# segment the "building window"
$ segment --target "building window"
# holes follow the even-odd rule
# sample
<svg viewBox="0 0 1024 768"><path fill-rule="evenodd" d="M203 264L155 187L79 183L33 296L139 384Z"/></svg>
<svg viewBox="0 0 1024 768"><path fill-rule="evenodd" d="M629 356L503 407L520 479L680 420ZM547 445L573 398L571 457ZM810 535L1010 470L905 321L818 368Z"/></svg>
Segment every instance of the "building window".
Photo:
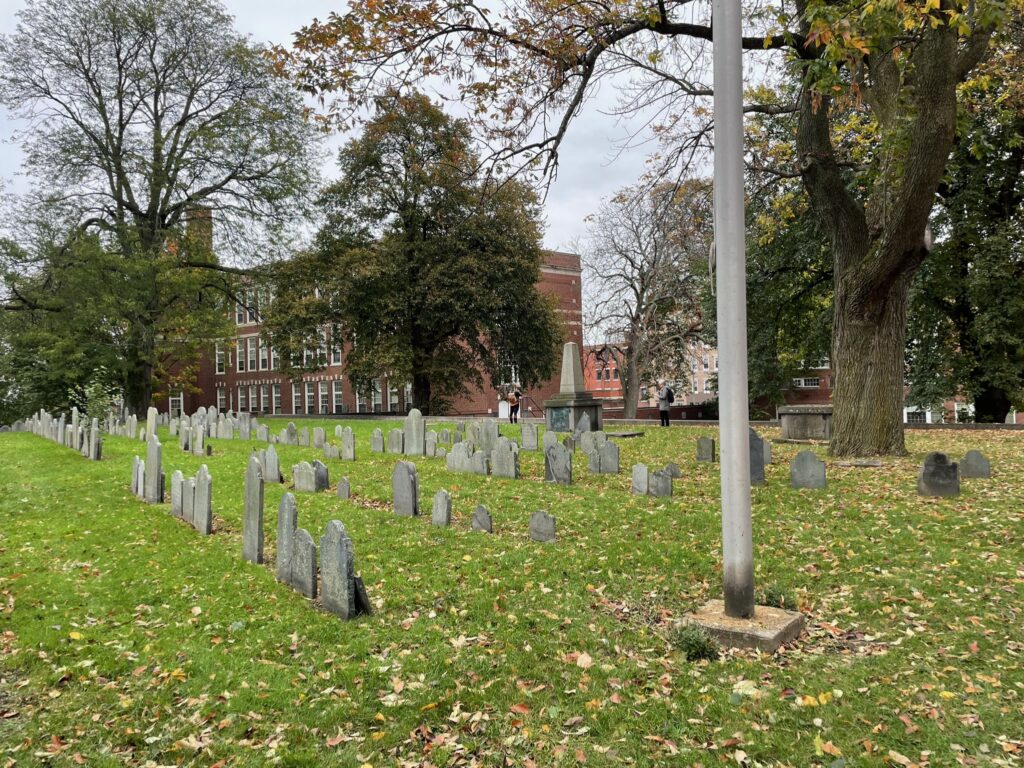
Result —
<svg viewBox="0 0 1024 768"><path fill-rule="evenodd" d="M333 403L334 413L339 414L343 412L343 386L342 381L338 380L332 381L333 397Z"/></svg>
<svg viewBox="0 0 1024 768"><path fill-rule="evenodd" d="M355 394L356 410L357 413L366 413L366 404L358 390L357 390Z"/></svg>
<svg viewBox="0 0 1024 768"><path fill-rule="evenodd" d="M692 382L692 393L694 394L698 393L698 383L695 378Z"/></svg>
<svg viewBox="0 0 1024 768"><path fill-rule="evenodd" d="M260 386L260 404L259 411L262 413L268 413L269 397L269 385L264 384Z"/></svg>
<svg viewBox="0 0 1024 768"><path fill-rule="evenodd" d="M236 306L236 325L243 325L245 321L245 309L242 303L240 301Z"/></svg>
<svg viewBox="0 0 1024 768"><path fill-rule="evenodd" d="M394 411L398 411L399 402L398 401L398 388L389 381L388 392L388 401L386 407L387 410Z"/></svg>
<svg viewBox="0 0 1024 768"><path fill-rule="evenodd" d="M257 322L256 293L251 291L246 294L246 298L249 305L247 309L248 322L253 323Z"/></svg>
<svg viewBox="0 0 1024 768"><path fill-rule="evenodd" d="M293 383L292 388L292 410L293 414L302 414L302 394L300 385L297 383Z"/></svg>
<svg viewBox="0 0 1024 768"><path fill-rule="evenodd" d="M236 340L236 352L237 372L245 372L245 349L243 339Z"/></svg>
<svg viewBox="0 0 1024 768"><path fill-rule="evenodd" d="M332 355L331 359L332 365L342 365L342 352L340 346L337 346L332 349Z"/></svg>
<svg viewBox="0 0 1024 768"><path fill-rule="evenodd" d="M257 411L257 386L254 384L249 386L249 411Z"/></svg>
<svg viewBox="0 0 1024 768"><path fill-rule="evenodd" d="M253 371L257 370L257 351L258 337L249 337L247 341L248 349L248 370Z"/></svg>
<svg viewBox="0 0 1024 768"><path fill-rule="evenodd" d="M226 400L226 390L223 386L217 389L217 404L218 410L222 411L226 410L227 405Z"/></svg>
<svg viewBox="0 0 1024 768"><path fill-rule="evenodd" d="M704 393L712 393L713 389L712 388L712 383L709 379L704 382Z"/></svg>
<svg viewBox="0 0 1024 768"><path fill-rule="evenodd" d="M616 368L612 370L612 376L613 380L618 381L619 379L619 373L617 368Z"/></svg>
<svg viewBox="0 0 1024 768"><path fill-rule="evenodd" d="M907 411L906 418L906 423L911 424L922 424L927 423L927 413L923 411Z"/></svg>
<svg viewBox="0 0 1024 768"><path fill-rule="evenodd" d="M326 414L330 412L329 407L329 393L328 382L322 380L319 384L320 410L320 414Z"/></svg>
<svg viewBox="0 0 1024 768"><path fill-rule="evenodd" d="M265 341L261 338L259 341L259 370L264 371L268 369L269 361L269 351Z"/></svg>
<svg viewBox="0 0 1024 768"><path fill-rule="evenodd" d="M216 367L215 369L217 374L224 374L226 369L225 362L225 352L219 344L215 348L215 357Z"/></svg>
<svg viewBox="0 0 1024 768"><path fill-rule="evenodd" d="M237 391L238 397L238 411L242 412L247 410L246 388L240 384Z"/></svg>
<svg viewBox="0 0 1024 768"><path fill-rule="evenodd" d="M272 413L277 414L281 412L281 384L272 384Z"/></svg>
<svg viewBox="0 0 1024 768"><path fill-rule="evenodd" d="M170 417L177 417L181 415L183 408L183 394L180 390L176 395L169 396L168 401L168 406Z"/></svg>
<svg viewBox="0 0 1024 768"><path fill-rule="evenodd" d="M820 377L805 377L803 378L795 378L792 382L794 388L807 389L818 388L820 385Z"/></svg>
<svg viewBox="0 0 1024 768"><path fill-rule="evenodd" d="M707 355L703 356L703 369L704 371L708 371L710 370L709 363L709 358Z"/></svg>
<svg viewBox="0 0 1024 768"><path fill-rule="evenodd" d="M279 357L277 351L271 347L270 354L270 370L277 370L279 367Z"/></svg>
<svg viewBox="0 0 1024 768"><path fill-rule="evenodd" d="M405 410L407 411L411 409L413 401L412 390L412 383L407 383L404 388L404 394ZM518 382L518 372L514 370L514 381Z"/></svg>
<svg viewBox="0 0 1024 768"><path fill-rule="evenodd" d="M698 363L696 357L692 357L691 360L691 370L692 372L696 372L698 367Z"/></svg>
<svg viewBox="0 0 1024 768"><path fill-rule="evenodd" d="M306 402L305 403L307 414L314 414L316 403L314 387L314 383L308 380L305 385Z"/></svg>
<svg viewBox="0 0 1024 768"><path fill-rule="evenodd" d="M373 382L372 393L372 408L373 412L380 412L382 408L382 391L380 381L378 380Z"/></svg>

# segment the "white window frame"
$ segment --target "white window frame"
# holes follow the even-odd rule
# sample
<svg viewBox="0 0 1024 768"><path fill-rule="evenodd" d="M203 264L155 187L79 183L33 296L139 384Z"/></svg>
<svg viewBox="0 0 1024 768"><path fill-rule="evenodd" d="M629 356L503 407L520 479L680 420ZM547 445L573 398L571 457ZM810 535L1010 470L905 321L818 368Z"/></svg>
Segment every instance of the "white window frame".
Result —
<svg viewBox="0 0 1024 768"><path fill-rule="evenodd" d="M313 381L305 381L305 412L311 415L316 413L316 405L315 386Z"/></svg>
<svg viewBox="0 0 1024 768"><path fill-rule="evenodd" d="M282 396L280 384L274 383L271 388L272 397L271 406L271 413L278 414L281 412L281 396Z"/></svg>
<svg viewBox="0 0 1024 768"><path fill-rule="evenodd" d="M292 414L298 414L302 413L301 408L303 402L302 397L302 391L301 384L297 382L293 382L292 387Z"/></svg>
<svg viewBox="0 0 1024 768"><path fill-rule="evenodd" d="M259 371L266 371L269 366L269 349L264 339L260 336L258 345L259 355Z"/></svg>
<svg viewBox="0 0 1024 768"><path fill-rule="evenodd" d="M343 382L340 380L334 380L332 383L332 391L333 407L334 413L339 414L343 412Z"/></svg>
<svg viewBox="0 0 1024 768"><path fill-rule="evenodd" d="M237 385L238 411L240 413L246 410L247 401L246 394L246 389L245 385Z"/></svg>
<svg viewBox="0 0 1024 768"><path fill-rule="evenodd" d="M219 343L215 347L215 373L219 375L224 375L226 372L226 356L225 351Z"/></svg>
<svg viewBox="0 0 1024 768"><path fill-rule="evenodd" d="M318 385L319 391L319 414L330 414L330 395L328 382L324 381L320 381Z"/></svg>
<svg viewBox="0 0 1024 768"><path fill-rule="evenodd" d="M256 371L258 363L258 337L252 336L247 338L247 348L248 370L251 371Z"/></svg>
<svg viewBox="0 0 1024 768"><path fill-rule="evenodd" d="M245 372L246 370L245 366L246 358L244 347L244 339L240 338L236 340L236 372Z"/></svg>
<svg viewBox="0 0 1024 768"><path fill-rule="evenodd" d="M227 393L225 387L218 387L217 390L217 406L219 411L223 411L226 410L227 404Z"/></svg>

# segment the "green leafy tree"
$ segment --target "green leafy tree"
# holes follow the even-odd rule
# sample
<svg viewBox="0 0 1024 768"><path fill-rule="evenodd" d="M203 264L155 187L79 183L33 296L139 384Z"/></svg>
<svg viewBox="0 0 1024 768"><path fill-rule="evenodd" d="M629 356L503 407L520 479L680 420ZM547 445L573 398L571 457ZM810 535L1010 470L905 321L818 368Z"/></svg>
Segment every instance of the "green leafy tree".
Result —
<svg viewBox="0 0 1024 768"><path fill-rule="evenodd" d="M313 250L280 267L274 301L268 309L266 327L287 368L323 365L322 356L307 357L304 350L325 348L327 331L349 344L345 370L363 391L379 376L412 382L414 404L430 413L442 412L450 399L488 377L495 386L515 380L528 387L553 376L564 329L549 300L536 291L542 257L536 196L518 181L499 182L478 176L479 164L465 123L450 118L421 94L406 96L390 95L377 101L375 115L360 137L349 142L338 155L342 178L322 194L325 221Z"/></svg>
<svg viewBox="0 0 1024 768"><path fill-rule="evenodd" d="M249 259L276 255L315 182L315 129L306 123L301 98L274 74L262 50L232 29L232 20L216 0L195 0L189 3L141 0L29 0L20 12L14 33L0 37L0 102L28 124L17 136L36 189L24 200L28 216L7 216L9 237L18 247L5 249L3 308L37 320L36 330L89 328L93 322L122 359L107 366L119 372L129 406L138 411L149 405L156 390L168 386L168 354L199 351L184 341L187 332L205 343L217 329L197 322L213 316L195 309L210 290L230 294L230 282L223 278ZM32 234L24 222L49 217L56 207L65 226L44 245L25 243ZM184 242L205 220L208 240L216 223L218 259L197 243ZM79 244L90 235L99 243L78 259ZM195 356L179 358L188 367Z"/></svg>

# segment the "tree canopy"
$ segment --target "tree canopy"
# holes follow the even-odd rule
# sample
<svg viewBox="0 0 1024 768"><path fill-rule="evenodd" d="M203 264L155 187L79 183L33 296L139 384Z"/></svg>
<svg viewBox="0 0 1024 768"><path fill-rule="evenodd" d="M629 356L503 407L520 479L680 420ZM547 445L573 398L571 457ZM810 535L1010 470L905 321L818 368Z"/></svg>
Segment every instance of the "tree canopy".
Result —
<svg viewBox="0 0 1024 768"><path fill-rule="evenodd" d="M296 368L306 358L302 350L322 348L324 329L330 328L334 346L349 345L344 369L362 392L379 376L412 382L414 403L425 412L443 412L451 398L488 378L495 386L517 382L529 387L553 376L564 328L549 299L536 291L542 257L538 205L534 193L518 180L501 183L478 175L479 165L466 124L449 117L421 94L389 95L378 99L374 116L363 133L339 151L341 178L321 195L325 220L312 251L282 266L265 326L285 362Z"/></svg>

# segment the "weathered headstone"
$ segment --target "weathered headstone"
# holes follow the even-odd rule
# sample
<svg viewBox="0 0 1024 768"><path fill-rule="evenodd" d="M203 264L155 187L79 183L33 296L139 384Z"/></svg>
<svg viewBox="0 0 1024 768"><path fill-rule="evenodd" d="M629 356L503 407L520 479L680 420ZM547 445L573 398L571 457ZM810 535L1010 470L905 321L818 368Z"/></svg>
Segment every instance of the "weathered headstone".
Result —
<svg viewBox="0 0 1024 768"><path fill-rule="evenodd" d="M370 451L373 453L384 453L384 438L380 428L375 428L371 436L370 447Z"/></svg>
<svg viewBox="0 0 1024 768"><path fill-rule="evenodd" d="M572 454L564 446L557 444L545 449L545 481L568 485L572 483Z"/></svg>
<svg viewBox="0 0 1024 768"><path fill-rule="evenodd" d="M313 446L322 449L326 443L326 433L323 427L315 427L313 431Z"/></svg>
<svg viewBox="0 0 1024 768"><path fill-rule="evenodd" d="M178 431L179 447L183 452L189 452L190 448L191 426L183 421Z"/></svg>
<svg viewBox="0 0 1024 768"><path fill-rule="evenodd" d="M432 430L426 431L425 440L425 456L432 458L436 456L436 452L438 443L438 433Z"/></svg>
<svg viewBox="0 0 1024 768"><path fill-rule="evenodd" d="M309 447L310 443L310 436L308 427L304 427L298 431L298 445L304 447Z"/></svg>
<svg viewBox="0 0 1024 768"><path fill-rule="evenodd" d="M265 482L274 483L282 483L282 478L279 457L273 445L268 445L263 461L265 472Z"/></svg>
<svg viewBox="0 0 1024 768"><path fill-rule="evenodd" d="M791 486L795 488L822 489L826 487L826 465L811 451L805 450L799 452L790 464Z"/></svg>
<svg viewBox="0 0 1024 768"><path fill-rule="evenodd" d="M306 529L300 528L294 534L290 573L291 585L301 594L311 599L315 599L317 595L317 567L316 546L311 535Z"/></svg>
<svg viewBox="0 0 1024 768"><path fill-rule="evenodd" d="M395 467L392 479L393 501L395 515L410 517L419 515L418 477L415 465L406 461L398 461Z"/></svg>
<svg viewBox="0 0 1024 768"><path fill-rule="evenodd" d="M521 426L521 441L523 450L534 451L538 450L538 430L536 424L525 422L520 422Z"/></svg>
<svg viewBox="0 0 1024 768"><path fill-rule="evenodd" d="M714 438L704 437L700 437L697 441L697 462L715 462L716 458L716 447Z"/></svg>
<svg viewBox="0 0 1024 768"><path fill-rule="evenodd" d="M321 603L325 609L345 619L355 618L356 606L353 545L341 520L330 520L320 541L321 574L322 578L321 591Z"/></svg>
<svg viewBox="0 0 1024 768"><path fill-rule="evenodd" d="M489 533L493 533L493 524L491 516L487 509L482 505L478 505L474 511L471 522L471 526L473 530L481 531Z"/></svg>
<svg viewBox="0 0 1024 768"><path fill-rule="evenodd" d="M670 475L674 479L681 479L683 476L681 469L676 462L670 462L665 465L664 471Z"/></svg>
<svg viewBox="0 0 1024 768"><path fill-rule="evenodd" d="M951 462L946 454L938 452L932 452L926 456L921 470L918 477L918 494L922 496L935 496L942 497L955 496L960 493L960 483L959 468L957 462Z"/></svg>
<svg viewBox="0 0 1024 768"><path fill-rule="evenodd" d="M293 484L295 492L306 493L315 493L318 491L316 474L313 466L308 462L303 461L298 464L293 466L292 471Z"/></svg>
<svg viewBox="0 0 1024 768"><path fill-rule="evenodd" d="M144 499L150 503L163 503L162 468L162 447L154 431L147 440L147 448ZM155 408L150 409L155 424L156 412Z"/></svg>
<svg viewBox="0 0 1024 768"><path fill-rule="evenodd" d="M294 548L294 540L297 527L297 505L294 495L286 492L282 496L278 508L275 574L278 581L291 584L291 567Z"/></svg>
<svg viewBox="0 0 1024 768"><path fill-rule="evenodd" d="M672 497L672 478L671 474L664 470L654 471L648 474L648 494L655 497Z"/></svg>
<svg viewBox="0 0 1024 768"><path fill-rule="evenodd" d="M646 495L649 490L649 471L647 466L643 464L635 464L632 469L632 479L631 492L635 494Z"/></svg>
<svg viewBox="0 0 1024 768"><path fill-rule="evenodd" d="M480 426L479 440L481 450L489 455L494 449L497 443L499 436L499 426L496 419L486 419Z"/></svg>
<svg viewBox="0 0 1024 768"><path fill-rule="evenodd" d="M298 445L298 433L297 428L294 422L289 422L286 427L285 436L285 443L289 445Z"/></svg>
<svg viewBox="0 0 1024 768"><path fill-rule="evenodd" d="M542 442L543 450L546 451L551 446L559 443L557 433L550 431L546 431L543 436Z"/></svg>
<svg viewBox="0 0 1024 768"><path fill-rule="evenodd" d="M750 482L752 486L765 485L764 457L765 458L764 442L760 436L751 428L749 431L749 446Z"/></svg>
<svg viewBox="0 0 1024 768"><path fill-rule="evenodd" d="M433 499L432 512L432 523L437 526L449 526L451 522L452 506L451 496L447 490L441 489L435 495Z"/></svg>
<svg viewBox="0 0 1024 768"><path fill-rule="evenodd" d="M404 443L403 452L409 456L421 456L425 454L425 425L423 416L419 409L413 407L405 417L403 427Z"/></svg>
<svg viewBox="0 0 1024 768"><path fill-rule="evenodd" d="M402 455L404 448L404 432L400 429L392 429L388 431L387 442L387 454Z"/></svg>
<svg viewBox="0 0 1024 768"><path fill-rule="evenodd" d="M245 478L243 522L243 558L250 562L258 564L263 563L264 533L263 529L264 519L264 481L260 464L257 456L250 456Z"/></svg>
<svg viewBox="0 0 1024 768"><path fill-rule="evenodd" d="M195 504L195 478L185 478L182 487L182 510L181 519L189 523L190 525L194 525Z"/></svg>
<svg viewBox="0 0 1024 768"><path fill-rule="evenodd" d="M573 436L577 438L586 432L591 431L592 428L589 413L584 412L577 421Z"/></svg>
<svg viewBox="0 0 1024 768"><path fill-rule="evenodd" d="M529 523L529 535L532 540L540 542L554 542L556 539L556 518L543 511L537 511L531 517Z"/></svg>
<svg viewBox="0 0 1024 768"><path fill-rule="evenodd" d="M348 477L344 477L339 480L336 494L339 499L349 499L351 496L351 485Z"/></svg>
<svg viewBox="0 0 1024 768"><path fill-rule="evenodd" d="M147 410L146 434L147 438L150 436L156 437L157 433L157 420L158 412L156 408L151 406Z"/></svg>
<svg viewBox="0 0 1024 768"><path fill-rule="evenodd" d="M353 431L351 427L345 427L340 435L341 445L341 459L347 461L356 461L356 456L355 439Z"/></svg>
<svg viewBox="0 0 1024 768"><path fill-rule="evenodd" d="M202 464L198 470L194 483L194 500L192 518L193 527L202 535L212 535L212 480L206 464Z"/></svg>
<svg viewBox="0 0 1024 768"><path fill-rule="evenodd" d="M959 463L960 474L962 478L991 478L991 466L989 461L983 454L976 450L969 450Z"/></svg>
<svg viewBox="0 0 1024 768"><path fill-rule="evenodd" d="M520 475L519 459L518 454L513 448L512 442L507 438L503 436L498 438L491 454L491 471L493 476L511 479L518 479Z"/></svg>
<svg viewBox="0 0 1024 768"><path fill-rule="evenodd" d="M184 481L184 475L180 470L176 470L172 473L171 480L171 514L178 518L182 518L182 488Z"/></svg>
<svg viewBox="0 0 1024 768"><path fill-rule="evenodd" d="M195 426L191 429L190 446L193 455L198 456L203 456L207 455L206 448L206 431L204 425L200 424Z"/></svg>
<svg viewBox="0 0 1024 768"><path fill-rule="evenodd" d="M327 466L319 460L315 460L312 465L314 472L314 479L316 492L326 491L329 487L329 474Z"/></svg>

